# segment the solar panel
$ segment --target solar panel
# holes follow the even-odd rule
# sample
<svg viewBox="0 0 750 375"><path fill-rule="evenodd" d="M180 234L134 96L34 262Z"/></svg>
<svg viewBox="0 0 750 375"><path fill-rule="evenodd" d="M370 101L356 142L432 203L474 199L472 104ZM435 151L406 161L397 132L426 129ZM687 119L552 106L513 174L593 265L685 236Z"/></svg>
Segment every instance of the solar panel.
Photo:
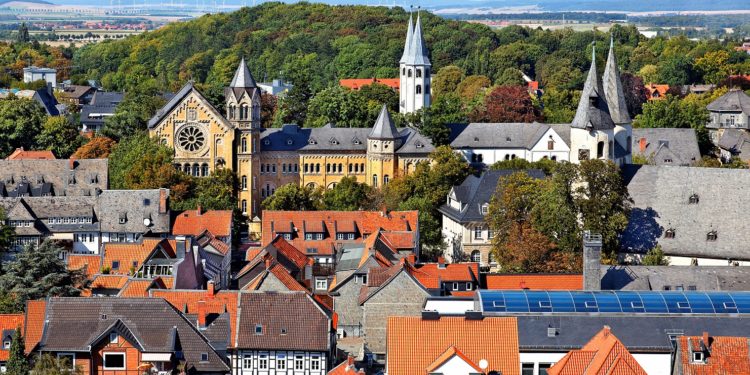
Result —
<svg viewBox="0 0 750 375"><path fill-rule="evenodd" d="M478 294L483 312L504 314L525 313L563 314L572 313L681 314L750 314L750 292L711 292L689 291L542 291L520 290L479 290Z"/></svg>

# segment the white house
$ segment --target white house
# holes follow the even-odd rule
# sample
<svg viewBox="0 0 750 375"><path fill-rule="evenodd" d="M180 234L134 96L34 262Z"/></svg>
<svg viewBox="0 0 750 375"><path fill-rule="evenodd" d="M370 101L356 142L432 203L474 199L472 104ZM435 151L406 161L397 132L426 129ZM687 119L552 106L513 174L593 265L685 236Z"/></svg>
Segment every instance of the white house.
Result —
<svg viewBox="0 0 750 375"><path fill-rule="evenodd" d="M46 81L48 85L50 85L55 89L57 85L56 76L56 69L50 68L46 68L31 66L23 69L24 78L23 76L24 83L28 83L40 80Z"/></svg>

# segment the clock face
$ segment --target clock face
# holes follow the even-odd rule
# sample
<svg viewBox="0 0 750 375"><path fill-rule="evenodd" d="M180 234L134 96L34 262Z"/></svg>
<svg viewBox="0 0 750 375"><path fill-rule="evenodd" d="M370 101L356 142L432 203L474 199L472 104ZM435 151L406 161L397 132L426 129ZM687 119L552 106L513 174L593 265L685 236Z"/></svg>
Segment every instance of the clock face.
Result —
<svg viewBox="0 0 750 375"><path fill-rule="evenodd" d="M206 144L207 137L204 131L200 126L193 124L187 124L178 131L176 143L179 147L185 151L192 153L198 152L204 148Z"/></svg>

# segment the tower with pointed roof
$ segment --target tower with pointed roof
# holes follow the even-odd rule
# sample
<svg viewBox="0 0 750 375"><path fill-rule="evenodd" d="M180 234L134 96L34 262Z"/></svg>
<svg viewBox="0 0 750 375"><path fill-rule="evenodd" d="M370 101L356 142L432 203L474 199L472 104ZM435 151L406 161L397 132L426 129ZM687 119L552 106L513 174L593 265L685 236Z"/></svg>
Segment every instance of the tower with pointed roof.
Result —
<svg viewBox="0 0 750 375"><path fill-rule="evenodd" d="M431 64L428 56L428 52L422 34L421 17L419 14L413 27L412 16L410 16L408 26L404 50L404 52L400 60L400 88L399 92L400 100L400 113L413 113L424 107L429 107L431 103Z"/></svg>
<svg viewBox="0 0 750 375"><path fill-rule="evenodd" d="M368 179L367 183L374 187L379 187L388 183L391 178L393 178L397 168L396 151L401 145L401 138L399 132L392 119L386 105L383 105L379 115L367 139L367 150L368 166L367 171Z"/></svg>
<svg viewBox="0 0 750 375"><path fill-rule="evenodd" d="M570 147L571 151L570 160L573 164L586 160L592 159L615 160L614 130L615 125L612 119L605 95L603 86L597 71L595 49L592 45L592 62L581 95L575 116L571 124L570 135Z"/></svg>
<svg viewBox="0 0 750 375"><path fill-rule="evenodd" d="M259 167L261 118L261 92L250 72L244 58L240 62L229 87L225 88L226 112L226 117L234 126L236 134L234 147L236 151L234 170L240 181L239 206L241 211L251 217L259 212L258 202L252 198L254 188L252 181Z"/></svg>
<svg viewBox="0 0 750 375"><path fill-rule="evenodd" d="M603 88L605 97L613 123L615 124L614 132L615 142L615 160L621 161L625 163L629 163L633 160L631 156L632 150L632 122L627 107L622 84L614 50L614 41L611 34L609 52L603 78Z"/></svg>

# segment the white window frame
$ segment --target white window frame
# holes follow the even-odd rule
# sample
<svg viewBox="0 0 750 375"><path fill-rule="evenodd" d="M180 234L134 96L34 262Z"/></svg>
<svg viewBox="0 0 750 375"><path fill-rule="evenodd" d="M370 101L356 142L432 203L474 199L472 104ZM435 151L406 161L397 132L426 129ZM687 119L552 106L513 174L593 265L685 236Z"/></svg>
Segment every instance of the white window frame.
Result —
<svg viewBox="0 0 750 375"><path fill-rule="evenodd" d="M276 360L276 369L281 370L286 370L286 355L282 354L278 354Z"/></svg>
<svg viewBox="0 0 750 375"><path fill-rule="evenodd" d="M268 356L266 355L259 355L258 369L261 370L267 370L269 367L269 363Z"/></svg>
<svg viewBox="0 0 750 375"><path fill-rule="evenodd" d="M475 226L474 231L474 239L479 239L479 240L483 239L482 233L483 229L483 227L481 226Z"/></svg>
<svg viewBox="0 0 750 375"><path fill-rule="evenodd" d="M295 355L294 360L294 370L304 370L304 356L302 355Z"/></svg>
<svg viewBox="0 0 750 375"><path fill-rule="evenodd" d="M327 279L315 279L315 288L318 290L327 290L328 286Z"/></svg>
<svg viewBox="0 0 750 375"><path fill-rule="evenodd" d="M473 288L473 286L471 282L466 282L466 289L467 291L471 291Z"/></svg>
<svg viewBox="0 0 750 375"><path fill-rule="evenodd" d="M12 342L10 341L4 341L3 344L3 349L7 350L11 348Z"/></svg>
<svg viewBox="0 0 750 375"><path fill-rule="evenodd" d="M103 359L102 366L104 370L125 370L127 367L127 358L126 353L122 352L105 352L107 353L103 353L102 358ZM106 365L107 361L107 356L122 356L123 360L123 366L121 367L110 367Z"/></svg>
<svg viewBox="0 0 750 375"><path fill-rule="evenodd" d="M242 360L242 368L245 369L252 369L253 358L252 355L248 354L244 354Z"/></svg>
<svg viewBox="0 0 750 375"><path fill-rule="evenodd" d="M316 355L312 355L311 358L310 365L311 363L310 369L313 370L321 370L320 362L320 357Z"/></svg>

